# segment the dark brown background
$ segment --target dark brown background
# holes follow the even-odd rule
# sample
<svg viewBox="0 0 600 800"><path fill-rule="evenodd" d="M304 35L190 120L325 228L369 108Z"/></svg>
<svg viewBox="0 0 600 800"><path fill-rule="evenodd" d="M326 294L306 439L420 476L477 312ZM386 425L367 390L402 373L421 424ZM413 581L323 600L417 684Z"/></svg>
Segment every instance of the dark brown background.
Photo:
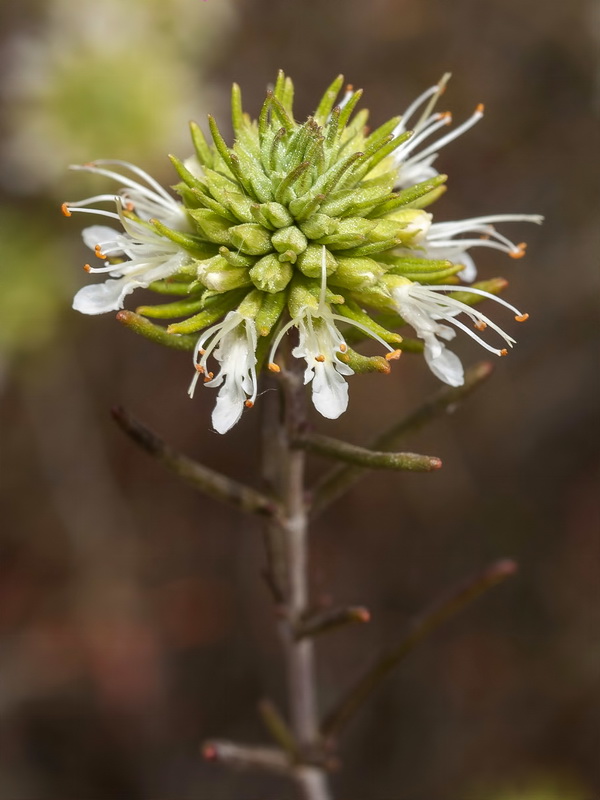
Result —
<svg viewBox="0 0 600 800"><path fill-rule="evenodd" d="M339 71L364 90L375 124L395 114L447 69L455 74L444 100L460 120L482 99L488 108L484 122L443 152L438 163L450 176L450 191L436 207L438 220L498 212L544 213L544 228L506 227L508 234L529 240L528 258L515 262L483 249L478 260L482 276L506 275L511 299L532 315L512 356L499 362L494 377L465 406L406 442L414 450L440 455L446 467L434 475L373 475L327 513L313 530L314 595L368 605L374 617L371 625L334 634L320 646L321 691L324 704L437 593L498 557L516 557L520 574L453 622L411 657L354 723L343 745L344 771L335 781L337 797L356 800L589 800L599 794L598 484L594 291L599 248L597 191L598 9L590 3L511 0L303 0L240 0L219 47L197 59L206 86L223 97L216 108L197 107L197 119L215 109L226 127L226 93L232 79L243 84L246 107L254 112L279 66L295 78L299 117L308 113L324 85ZM133 447L111 424L107 409L121 403L186 452L245 481L255 482L260 406L223 439L210 431L209 416L215 393L201 390L192 404L185 394L191 366L187 358L136 339L110 318L78 318L69 308L69 288L80 285L79 219L67 223L55 211L60 185L24 195L17 182L5 181L2 202L5 230L23 218L24 256L2 263L3 279L28 268L27 248L55 236L60 255L48 266L65 280L56 329L37 346L7 351L0 407L2 454L0 565L0 796L9 800L97 800L166 798L212 800L291 797L290 789L260 776L233 775L199 760L198 744L207 735L265 741L254 707L266 693L283 703L282 668L268 595L258 575L264 561L258 530L244 519L183 487ZM360 443L415 405L437 384L420 359L406 356L390 375L352 378L350 410L336 423L314 420L319 430ZM3 59L10 60L15 39L47 24L47 3L2 4ZM471 342L460 343L460 354L471 363L483 356ZM167 182L172 179L159 154L149 166ZM8 129L14 106L8 93L3 100Z"/></svg>

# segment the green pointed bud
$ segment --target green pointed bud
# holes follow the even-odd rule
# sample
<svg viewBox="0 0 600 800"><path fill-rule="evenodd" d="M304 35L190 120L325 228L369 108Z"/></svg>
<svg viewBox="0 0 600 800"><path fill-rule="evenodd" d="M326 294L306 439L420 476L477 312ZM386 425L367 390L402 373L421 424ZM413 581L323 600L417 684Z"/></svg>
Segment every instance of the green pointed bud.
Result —
<svg viewBox="0 0 600 800"><path fill-rule="evenodd" d="M334 285L353 290L361 290L376 283L386 272L385 267L374 260L369 258L350 257L346 258L337 256L337 260L338 266L330 281L332 285Z"/></svg>
<svg viewBox="0 0 600 800"><path fill-rule="evenodd" d="M346 353L339 355L338 358L348 364L355 373L360 374L375 372L380 372L385 374L389 374L391 370L390 361L384 357L380 356L375 356L369 357L361 354L348 347Z"/></svg>
<svg viewBox="0 0 600 800"><path fill-rule="evenodd" d="M305 251L308 243L307 239L303 232L295 226L290 226L279 230L271 236L271 241L273 246L279 253L283 253L289 250L298 255Z"/></svg>
<svg viewBox="0 0 600 800"><path fill-rule="evenodd" d="M408 209L404 208L394 212L384 219L379 221L375 230L377 241L382 241L393 237L397 237L404 243L409 243L414 240L417 241L425 235L431 226L432 216L430 213L417 209Z"/></svg>
<svg viewBox="0 0 600 800"><path fill-rule="evenodd" d="M252 205L252 216L258 223L272 229L276 229L286 227L292 224L293 219L286 207L274 201L272 202Z"/></svg>
<svg viewBox="0 0 600 800"><path fill-rule="evenodd" d="M228 245L232 243L230 233L231 223L227 220L214 212L207 209L190 209L189 213L200 232L207 240L217 244L223 244Z"/></svg>
<svg viewBox="0 0 600 800"><path fill-rule="evenodd" d="M288 262L291 264L295 264L297 260L297 254L291 250L287 250L279 255L278 258L280 262Z"/></svg>
<svg viewBox="0 0 600 800"><path fill-rule="evenodd" d="M290 285L288 304L289 313L292 318L299 316L302 310L307 307L317 310L319 306L318 294L319 290L319 282L306 280L303 276L296 273Z"/></svg>
<svg viewBox="0 0 600 800"><path fill-rule="evenodd" d="M331 217L324 213L315 213L299 224L300 229L308 239L316 239L333 234L337 231L339 221Z"/></svg>
<svg viewBox="0 0 600 800"><path fill-rule="evenodd" d="M187 351L192 351L196 345L197 337L193 336L177 336L171 335L162 327L149 322L146 318L127 310L122 310L117 313L116 318L120 323L134 332L156 343L172 348Z"/></svg>
<svg viewBox="0 0 600 800"><path fill-rule="evenodd" d="M414 200L407 205L411 208L420 209L426 208L431 205L441 197L447 190L448 186L441 185Z"/></svg>
<svg viewBox="0 0 600 800"><path fill-rule="evenodd" d="M293 272L291 264L287 262L281 262L275 254L272 253L262 258L253 266L249 272L250 277L254 285L263 292L271 293L275 293L283 291L291 280Z"/></svg>
<svg viewBox="0 0 600 800"><path fill-rule="evenodd" d="M376 221L359 218L346 218L339 221L337 229L335 233L318 239L318 243L327 245L334 249L345 249L358 246L364 242L369 240L370 235L375 229L378 223Z"/></svg>
<svg viewBox="0 0 600 800"><path fill-rule="evenodd" d="M248 269L243 267L235 267L229 264L220 254L211 259L201 262L197 262L198 278L205 287L216 292L223 292L242 287L251 285Z"/></svg>
<svg viewBox="0 0 600 800"><path fill-rule="evenodd" d="M305 251L299 256L296 265L305 276L315 278L320 277L322 272L323 248L321 245L309 245ZM336 259L329 250L325 248L325 267L327 276L331 275L335 272L337 265Z"/></svg>
<svg viewBox="0 0 600 800"><path fill-rule="evenodd" d="M256 258L244 254L236 250L232 250L222 245L219 249L219 253L230 265L238 267L245 267L249 268L253 266L256 260Z"/></svg>
<svg viewBox="0 0 600 800"><path fill-rule="evenodd" d="M272 294L262 294L262 304L255 318L256 328L259 336L265 337L269 335L271 331L278 321L286 305L286 293L282 291Z"/></svg>
<svg viewBox="0 0 600 800"><path fill-rule="evenodd" d="M250 255L264 255L272 250L271 241L268 231L257 223L246 223L230 228L230 238L233 245L243 252Z"/></svg>
<svg viewBox="0 0 600 800"><path fill-rule="evenodd" d="M194 300L188 299L170 303L155 305L139 306L134 313L147 317L159 319L174 319L188 316L197 313L202 309L204 302L204 298L196 296Z"/></svg>
<svg viewBox="0 0 600 800"><path fill-rule="evenodd" d="M214 323L225 314L229 311L238 306L244 295L243 291L238 290L225 293L221 296L213 299L208 303L206 308L199 313L181 322L172 324L167 327L167 335L180 334L188 334L195 333L205 328Z"/></svg>
<svg viewBox="0 0 600 800"><path fill-rule="evenodd" d="M238 307L238 312L247 319L254 319L260 310L263 302L264 295L259 290L251 290L244 298Z"/></svg>

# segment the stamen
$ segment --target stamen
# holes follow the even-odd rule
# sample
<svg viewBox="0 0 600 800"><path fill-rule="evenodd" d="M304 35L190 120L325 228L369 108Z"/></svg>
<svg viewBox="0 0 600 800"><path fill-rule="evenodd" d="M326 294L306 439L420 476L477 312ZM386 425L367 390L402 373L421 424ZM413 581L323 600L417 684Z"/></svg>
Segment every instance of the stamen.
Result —
<svg viewBox="0 0 600 800"><path fill-rule="evenodd" d="M515 316L515 320L519 322L523 322L527 320L528 320L529 316L528 312L523 314Z"/></svg>
<svg viewBox="0 0 600 800"><path fill-rule="evenodd" d="M101 250L101 245L97 244L94 249L96 257L100 258L101 259L106 259L107 257Z"/></svg>
<svg viewBox="0 0 600 800"><path fill-rule="evenodd" d="M522 258L525 254L527 246L526 242L522 242L517 244L515 250L509 251L508 256L514 259L518 259Z"/></svg>
<svg viewBox="0 0 600 800"><path fill-rule="evenodd" d="M268 363L268 368L271 372L275 373L279 373L281 371L279 366L273 362Z"/></svg>
<svg viewBox="0 0 600 800"><path fill-rule="evenodd" d="M85 264L83 267L84 270L89 273L90 272L92 271L92 267L88 264Z"/></svg>
<svg viewBox="0 0 600 800"><path fill-rule="evenodd" d="M248 399L249 400L246 400L244 404L246 408L251 408L254 406L254 402L253 401Z"/></svg>
<svg viewBox="0 0 600 800"><path fill-rule="evenodd" d="M203 374L205 371L204 367L200 364L196 363L195 366L196 369L198 373Z"/></svg>
<svg viewBox="0 0 600 800"><path fill-rule="evenodd" d="M482 331L486 329L487 327L487 323L486 323L482 320L477 320L474 324L474 326L477 330Z"/></svg>
<svg viewBox="0 0 600 800"><path fill-rule="evenodd" d="M453 140L460 136L480 120L483 115L483 105L479 104L476 108L475 112L460 126L418 154L418 158L421 159L437 152Z"/></svg>
<svg viewBox="0 0 600 800"><path fill-rule="evenodd" d="M325 356L322 354L318 354L320 355L315 356L315 361L322 363L325 361Z"/></svg>
<svg viewBox="0 0 600 800"><path fill-rule="evenodd" d="M61 210L64 216L66 217L70 217L72 216L72 212L70 210L67 202L63 202L61 206Z"/></svg>
<svg viewBox="0 0 600 800"><path fill-rule="evenodd" d="M399 359L402 353L401 349L396 349L395 351L389 352L384 356L387 361Z"/></svg>
<svg viewBox="0 0 600 800"><path fill-rule="evenodd" d="M345 353L347 350L348 349L346 344L345 343L341 343L339 347L339 350L343 353Z"/></svg>
<svg viewBox="0 0 600 800"><path fill-rule="evenodd" d="M213 379L214 375L214 373L213 372L209 372L205 375L204 380L205 384L206 383Z"/></svg>
<svg viewBox="0 0 600 800"><path fill-rule="evenodd" d="M500 350L500 356L507 356L508 354L508 350L505 348L504 348Z"/></svg>

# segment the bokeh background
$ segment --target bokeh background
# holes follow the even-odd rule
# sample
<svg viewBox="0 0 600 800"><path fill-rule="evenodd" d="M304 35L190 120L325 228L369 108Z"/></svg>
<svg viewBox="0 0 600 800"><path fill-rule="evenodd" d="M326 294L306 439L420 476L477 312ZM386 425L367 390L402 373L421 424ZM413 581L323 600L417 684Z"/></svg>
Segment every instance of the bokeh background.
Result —
<svg viewBox="0 0 600 800"><path fill-rule="evenodd" d="M483 275L509 277L511 299L532 314L517 348L469 402L406 442L407 448L442 456L446 468L433 475L372 475L320 519L313 536L315 598L367 604L374 615L370 625L333 634L320 645L321 695L326 706L374 653L398 636L410 617L446 588L499 557L516 557L521 571L418 649L356 719L343 743L344 770L335 780L337 797L358 800L594 800L600 797L598 459L598 366L595 354L598 224L599 5L578 0L294 0L4 0L0 5L0 242L0 502L0 796L5 800L245 800L292 797L290 788L262 775L232 774L200 760L198 743L209 735L265 742L255 705L266 694L283 703L282 667L269 596L259 576L264 561L258 528L182 486L125 439L109 420L109 407L121 403L181 449L243 480L254 482L259 445L259 408L223 439L210 431L209 414L215 395L207 390L188 400L189 358L137 339L110 317L82 318L70 310L71 295L85 281L79 219L64 220L58 204L91 193L83 175L67 173L67 164L99 157L131 158L168 184L173 178L165 153L188 155L187 120L213 112L227 130L228 85L237 80L253 113L280 66L294 77L301 117L337 72L364 88L374 123L387 120L448 69L455 74L444 100L460 119L485 100L487 116L475 129L443 151L439 165L450 174L450 190L436 207L438 220L498 212L544 213L544 228L510 226L509 236L530 241L528 256L517 263L485 249L477 259ZM315 419L318 429L362 443L438 387L420 359L406 355L391 375L352 378L350 411L335 424ZM471 342L460 342L465 362L482 357Z"/></svg>

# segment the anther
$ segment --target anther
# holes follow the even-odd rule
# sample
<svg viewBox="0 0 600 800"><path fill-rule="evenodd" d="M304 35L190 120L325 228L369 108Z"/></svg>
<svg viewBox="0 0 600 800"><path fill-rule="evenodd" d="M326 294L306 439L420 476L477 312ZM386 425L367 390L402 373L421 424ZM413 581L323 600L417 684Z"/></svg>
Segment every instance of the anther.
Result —
<svg viewBox="0 0 600 800"><path fill-rule="evenodd" d="M479 103L476 107L475 112L479 114L483 114L485 109L485 107L483 103Z"/></svg>
<svg viewBox="0 0 600 800"><path fill-rule="evenodd" d="M106 259L107 257L106 255L101 252L101 246L102 245L98 244L94 247L96 257L97 257L101 259Z"/></svg>
<svg viewBox="0 0 600 800"><path fill-rule="evenodd" d="M446 125L450 125L452 121L452 112L448 111L444 112L439 113L439 119L444 119Z"/></svg>
<svg viewBox="0 0 600 800"><path fill-rule="evenodd" d="M210 381L214 377L214 373L210 372L209 372L205 375L204 380L205 383Z"/></svg>
<svg viewBox="0 0 600 800"><path fill-rule="evenodd" d="M482 320L478 320L478 321L474 323L474 327L479 331L483 331L487 328L487 324Z"/></svg>
<svg viewBox="0 0 600 800"><path fill-rule="evenodd" d="M515 250L511 250L508 254L511 258L516 259L522 258L525 254L527 246L526 242L523 242L516 245Z"/></svg>
<svg viewBox="0 0 600 800"><path fill-rule="evenodd" d="M396 350L389 352L384 356L387 361L399 359L402 353L401 349L396 349Z"/></svg>
<svg viewBox="0 0 600 800"><path fill-rule="evenodd" d="M61 206L61 210L64 216L67 217L71 217L72 213L69 208L67 202L63 202Z"/></svg>
<svg viewBox="0 0 600 800"><path fill-rule="evenodd" d="M325 356L321 354L315 356L315 361L319 362L321 363L325 361Z"/></svg>
<svg viewBox="0 0 600 800"><path fill-rule="evenodd" d="M203 349L199 349L199 353L200 355L204 355L206 351Z"/></svg>
<svg viewBox="0 0 600 800"><path fill-rule="evenodd" d="M506 348L502 348L504 349L500 350L500 356L506 356L508 355L508 351Z"/></svg>
<svg viewBox="0 0 600 800"><path fill-rule="evenodd" d="M217 759L218 755L217 749L214 745L206 744L202 750L202 754L205 760L213 761Z"/></svg>
<svg viewBox="0 0 600 800"><path fill-rule="evenodd" d="M205 370L205 368L200 364L196 363L195 365L195 369L196 369L198 373L203 374Z"/></svg>
<svg viewBox="0 0 600 800"><path fill-rule="evenodd" d="M244 404L246 408L251 408L254 406L254 402L251 400L246 400Z"/></svg>
<svg viewBox="0 0 600 800"><path fill-rule="evenodd" d="M347 350L348 349L346 344L345 343L341 343L339 349L342 353L345 353Z"/></svg>
<svg viewBox="0 0 600 800"><path fill-rule="evenodd" d="M353 92L354 89L353 84L347 84L346 87L346 92Z"/></svg>
<svg viewBox="0 0 600 800"><path fill-rule="evenodd" d="M519 322L523 322L527 320L529 318L529 314L527 313L524 314L515 316L515 320Z"/></svg>
<svg viewBox="0 0 600 800"><path fill-rule="evenodd" d="M83 267L84 270L89 273L90 272L92 271L92 267L88 264L85 264Z"/></svg>
<svg viewBox="0 0 600 800"><path fill-rule="evenodd" d="M271 372L278 373L280 372L280 367L276 364L273 362L268 363L268 368Z"/></svg>
<svg viewBox="0 0 600 800"><path fill-rule="evenodd" d="M130 212L132 212L135 210L135 206L133 202L130 201L125 204L125 209Z"/></svg>

